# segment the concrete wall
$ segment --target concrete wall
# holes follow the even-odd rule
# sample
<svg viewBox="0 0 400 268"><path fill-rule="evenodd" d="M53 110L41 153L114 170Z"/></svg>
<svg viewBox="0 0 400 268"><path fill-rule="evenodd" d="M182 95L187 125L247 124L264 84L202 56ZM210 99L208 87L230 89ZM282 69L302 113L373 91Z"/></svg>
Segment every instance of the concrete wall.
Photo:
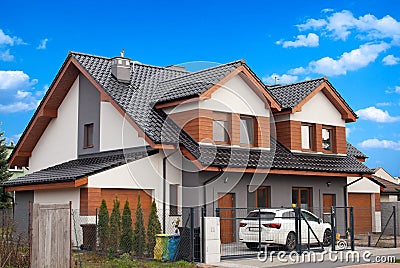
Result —
<svg viewBox="0 0 400 268"><path fill-rule="evenodd" d="M79 76L79 101L78 134L78 140L77 144L78 148L78 154L80 155L97 152L99 151L100 143L100 94L98 90L81 74ZM84 125L93 123L93 147L89 148L84 148Z"/></svg>
<svg viewBox="0 0 400 268"><path fill-rule="evenodd" d="M34 201L34 195L33 191L17 191L19 192L15 192L15 197L14 218L14 222L15 220L17 234L21 234L24 238L27 238L29 229L29 203Z"/></svg>
<svg viewBox="0 0 400 268"><path fill-rule="evenodd" d="M52 119L33 150L30 158L29 159L29 171L30 173L64 162L77 158L77 149L78 117L79 84L79 78L77 78L59 108L57 118Z"/></svg>
<svg viewBox="0 0 400 268"><path fill-rule="evenodd" d="M155 198L159 210L162 206L163 200L163 178L162 169L164 153L159 153L146 158L145 158L90 176L87 187L102 188L140 189L148 190L148 194ZM166 192L165 190L167 208L169 208L169 184L182 184L182 178L180 170L180 154L174 154L168 158L166 170L167 172L167 179ZM178 186L178 205L182 207L182 188ZM168 156L171 152L167 152Z"/></svg>
<svg viewBox="0 0 400 268"><path fill-rule="evenodd" d="M300 111L290 115L290 120L302 121L303 122L315 123L334 126L340 126L345 127L345 121L341 118L341 114L325 95L324 93L320 91L305 104Z"/></svg>
<svg viewBox="0 0 400 268"><path fill-rule="evenodd" d="M247 83L238 75L229 80L213 93L210 99L203 100L198 102L185 103L173 108L166 108L165 111L167 114L197 109L203 109L223 112L232 113L269 117L270 113L268 107L267 109L262 99L255 93L248 83Z"/></svg>
<svg viewBox="0 0 400 268"><path fill-rule="evenodd" d="M138 132L136 130L116 109L111 103L107 102L101 102L100 107L100 151L104 151L123 148L127 148L148 145L143 138L138 136Z"/></svg>
<svg viewBox="0 0 400 268"><path fill-rule="evenodd" d="M382 231L385 235L389 235L393 234L394 227L394 223L393 216L389 221L389 218L393 211L393 206L396 207L397 225L396 223L397 232L399 235L400 219L400 202L383 202L385 203L381 203L381 221ZM382 229L384 228L386 224L388 224L385 231Z"/></svg>

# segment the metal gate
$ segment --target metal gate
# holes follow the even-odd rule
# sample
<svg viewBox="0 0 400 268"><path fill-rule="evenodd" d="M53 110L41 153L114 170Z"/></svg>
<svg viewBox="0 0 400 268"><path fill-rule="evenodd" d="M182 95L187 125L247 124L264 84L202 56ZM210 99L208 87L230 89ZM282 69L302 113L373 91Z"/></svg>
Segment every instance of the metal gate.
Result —
<svg viewBox="0 0 400 268"><path fill-rule="evenodd" d="M299 252L306 250L324 250L324 246L327 246L325 239L332 241L332 229L327 227L330 223L324 223L322 219L313 214L299 208L288 208L268 209L258 208L254 209L248 208L216 208L216 216L220 217L222 250L221 254L221 258L235 258L256 256L261 251L270 250L286 250L290 251L295 250ZM330 229L325 236L326 229Z"/></svg>

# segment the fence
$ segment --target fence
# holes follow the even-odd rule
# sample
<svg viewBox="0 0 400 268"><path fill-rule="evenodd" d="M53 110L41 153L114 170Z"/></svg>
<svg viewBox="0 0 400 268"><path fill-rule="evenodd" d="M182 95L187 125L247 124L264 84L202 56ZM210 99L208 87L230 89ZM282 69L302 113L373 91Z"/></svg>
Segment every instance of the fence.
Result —
<svg viewBox="0 0 400 268"><path fill-rule="evenodd" d="M200 210L192 208L185 208L172 211L167 210L165 213L165 225L163 222L164 210L158 209L156 213L151 215L151 209L143 209L139 212L135 209L130 210L131 214L131 218L122 216L116 217L110 215L108 224L104 224L98 210L95 216L81 216L79 210L72 210L72 243L74 251L89 251L102 254L115 255L126 253L139 258L144 258L160 260L168 260L175 261L179 260L194 261L200 261ZM164 225L166 230L162 230ZM138 214L143 216L137 217Z"/></svg>

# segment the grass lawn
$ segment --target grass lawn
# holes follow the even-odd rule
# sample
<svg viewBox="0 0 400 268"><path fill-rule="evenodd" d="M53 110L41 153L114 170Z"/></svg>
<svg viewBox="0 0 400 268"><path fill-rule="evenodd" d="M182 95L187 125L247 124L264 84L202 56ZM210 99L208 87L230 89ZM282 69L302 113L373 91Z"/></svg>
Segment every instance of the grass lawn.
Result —
<svg viewBox="0 0 400 268"><path fill-rule="evenodd" d="M139 267L143 268L148 267L150 268L155 267L187 267L192 268L197 267L196 264L191 263L183 261L173 262L163 262L147 260L138 260L132 259L128 256L123 256L119 258L113 258L111 259L106 256L101 255L93 253L84 252L79 254L75 252L73 255L73 263L72 267L82 267L86 268L97 267L123 267L121 268ZM79 266L81 262L82 266Z"/></svg>

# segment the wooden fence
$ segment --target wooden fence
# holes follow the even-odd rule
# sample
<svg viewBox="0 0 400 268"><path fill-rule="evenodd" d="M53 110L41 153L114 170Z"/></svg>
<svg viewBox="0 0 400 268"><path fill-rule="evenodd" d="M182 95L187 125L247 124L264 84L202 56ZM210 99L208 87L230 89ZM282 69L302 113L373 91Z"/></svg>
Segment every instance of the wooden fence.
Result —
<svg viewBox="0 0 400 268"><path fill-rule="evenodd" d="M31 267L71 267L71 204L33 204L32 208L31 219Z"/></svg>

